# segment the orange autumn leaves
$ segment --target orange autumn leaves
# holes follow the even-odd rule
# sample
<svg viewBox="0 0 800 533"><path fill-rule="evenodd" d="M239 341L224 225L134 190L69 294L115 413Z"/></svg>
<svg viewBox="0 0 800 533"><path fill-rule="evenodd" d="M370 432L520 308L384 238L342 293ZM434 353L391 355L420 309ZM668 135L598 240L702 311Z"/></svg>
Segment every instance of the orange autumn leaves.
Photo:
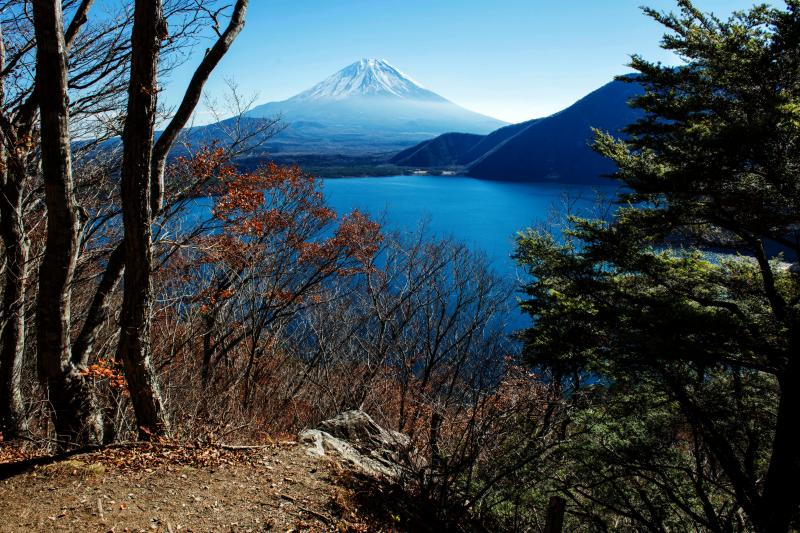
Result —
<svg viewBox="0 0 800 533"><path fill-rule="evenodd" d="M358 210L340 217L326 205L320 180L303 172L298 166L284 166L271 163L250 172L240 172L227 162L223 151L214 148L201 151L190 160L179 161L185 170L213 181L211 216L216 225L214 230L200 238L198 249L202 250L199 263L213 269L237 273L232 277L239 278L256 269L259 278L279 280L272 289L266 289L262 296L284 304L306 299L312 303L317 299L312 293L319 280L332 275L353 276L373 269L373 262L383 240L380 225ZM230 298L237 289L235 284L224 287L225 295L210 287L198 294L199 299L204 301L202 312L217 304ZM280 270L285 271L296 279L289 282Z"/></svg>
<svg viewBox="0 0 800 533"><path fill-rule="evenodd" d="M350 268L343 266L337 270L340 275L353 275L370 268L371 262L378 250L381 241L380 232L380 226L358 210L342 217L341 221L333 236L320 242L308 242L300 243L299 250L298 262L302 263L311 262L320 262L333 263L338 255L344 254L354 260L354 265Z"/></svg>
<svg viewBox="0 0 800 533"><path fill-rule="evenodd" d="M101 358L95 363L81 370L80 374L84 377L88 378L96 382L106 382L113 389L117 389L121 391L127 391L127 383L121 369L112 357Z"/></svg>

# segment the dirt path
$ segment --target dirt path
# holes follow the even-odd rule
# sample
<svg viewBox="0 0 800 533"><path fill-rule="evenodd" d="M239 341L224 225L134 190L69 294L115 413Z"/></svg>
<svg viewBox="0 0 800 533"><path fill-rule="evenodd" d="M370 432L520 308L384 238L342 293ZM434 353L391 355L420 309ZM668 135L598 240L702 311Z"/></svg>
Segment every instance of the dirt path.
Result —
<svg viewBox="0 0 800 533"><path fill-rule="evenodd" d="M216 447L191 447L143 444L104 450L41 466L0 481L0 532L60 531L91 532L156 532L367 531L403 531L402 518L379 505L365 510L359 491L373 491L368 500L380 502L382 487L375 485L365 489L354 474L330 459L310 457L302 447L293 443L283 443L252 450L226 450Z"/></svg>

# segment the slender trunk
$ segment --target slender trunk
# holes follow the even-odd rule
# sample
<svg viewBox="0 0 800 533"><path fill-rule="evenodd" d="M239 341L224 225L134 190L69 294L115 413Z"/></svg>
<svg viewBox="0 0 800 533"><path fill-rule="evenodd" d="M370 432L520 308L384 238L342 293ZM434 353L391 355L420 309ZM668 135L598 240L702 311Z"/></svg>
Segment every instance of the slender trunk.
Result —
<svg viewBox="0 0 800 533"><path fill-rule="evenodd" d="M765 292L777 322L788 322L790 354L786 369L778 376L780 393L775 430L769 466L764 482L764 489L757 516L754 520L758 530L764 533L784 533L789 531L793 519L800 514L800 490L797 486L800 475L800 434L797 430L797 417L800 412L800 391L797 386L800 379L800 363L796 355L800 349L800 333L792 316L787 316L787 304L777 290L774 276L761 240L754 239L751 244L760 268Z"/></svg>
<svg viewBox="0 0 800 533"><path fill-rule="evenodd" d="M124 230L125 262L123 301L120 318L121 328L116 357L123 362L140 438L147 438L168 433L168 426L151 359L150 318L153 296L151 273L153 269L152 235L151 184L151 171L157 98L157 70L161 41L167 35L161 0L136 0L132 36L132 56L127 115L122 137L124 147L121 177Z"/></svg>
<svg viewBox="0 0 800 533"><path fill-rule="evenodd" d="M88 362L95 340L100 329L109 316L111 297L122 275L124 268L124 243L119 243L109 256L107 265L89 308L83 326L73 344L72 350L73 358L79 366L85 366Z"/></svg>
<svg viewBox="0 0 800 533"><path fill-rule="evenodd" d="M216 350L216 346L213 337L213 330L217 314L217 308L207 315L202 317L201 321L203 325L202 340L202 352L201 373L202 393L200 399L200 403L198 407L197 414L199 420L207 420L209 417L209 396L211 393L213 356Z"/></svg>
<svg viewBox="0 0 800 533"><path fill-rule="evenodd" d="M98 443L102 441L102 425L92 388L72 360L70 342L70 288L74 272L79 240L79 225L73 189L68 103L66 53L60 0L33 0L34 24L37 43L36 62L36 90L39 99L41 138L41 155L47 217L46 246L39 273L39 288L36 309L37 352L40 377L49 395L56 434L62 445Z"/></svg>
<svg viewBox="0 0 800 533"><path fill-rule="evenodd" d="M9 178L5 158L2 159L3 173L6 174L0 194L0 228L6 260L6 271L3 288L3 323L0 329L0 431L6 439L24 435L27 431L21 387L23 361L25 349L26 307L26 289L28 250L22 219L22 200L21 181Z"/></svg>
<svg viewBox="0 0 800 533"><path fill-rule="evenodd" d="M201 370L201 378L203 386L207 389L211 382L211 375L213 355L215 350L214 342L212 336L217 312L216 309L202 318L204 330L202 334L203 350L203 354Z"/></svg>
<svg viewBox="0 0 800 533"><path fill-rule="evenodd" d="M763 527L759 529L765 533L784 533L789 531L792 519L797 516L800 509L800 491L797 484L800 477L800 434L797 430L797 418L800 411L800 390L797 385L800 380L800 363L795 356L790 363L786 373L780 378L780 398L777 415L776 428L769 468L766 477L762 508Z"/></svg>
<svg viewBox="0 0 800 533"><path fill-rule="evenodd" d="M180 132L184 128L191 117L201 97L204 85L213 71L228 51L244 27L249 0L237 0L233 8L230 20L226 28L206 54L194 73L178 108L172 119L163 131L155 145L153 153L151 173L151 188L150 193L153 216L157 215L163 206L164 192L164 175L167 157Z"/></svg>
<svg viewBox="0 0 800 533"><path fill-rule="evenodd" d="M3 299L0 311L0 432L6 439L20 436L27 431L21 390L22 365L25 345L25 282L27 274L27 260L28 252L21 217L22 181L13 181L8 166L8 151L6 147L7 142L4 136L0 134L0 235L2 239L5 256L5 274L3 282ZM0 71L6 68L6 54L4 37L0 26ZM5 106L5 80L0 76L0 107Z"/></svg>
<svg viewBox="0 0 800 533"><path fill-rule="evenodd" d="M153 143L157 96L157 70L161 41L168 36L161 0L137 0L134 12L131 73L128 91L128 110L123 136L122 199L125 230L125 270L120 339L117 354L124 365L141 438L168 433L168 426L151 362L150 329L150 313L153 299L151 277L153 262L151 226L163 203L163 175L167 156L179 132L190 118L210 74L228 50L243 27L249 0L237 0L228 25L196 69L176 114L166 128L154 149Z"/></svg>

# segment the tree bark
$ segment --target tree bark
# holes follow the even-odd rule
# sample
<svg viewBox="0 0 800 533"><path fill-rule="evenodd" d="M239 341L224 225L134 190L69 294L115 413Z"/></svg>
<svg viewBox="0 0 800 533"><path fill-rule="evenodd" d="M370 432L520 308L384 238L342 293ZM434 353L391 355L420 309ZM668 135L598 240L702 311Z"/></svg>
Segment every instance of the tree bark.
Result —
<svg viewBox="0 0 800 533"><path fill-rule="evenodd" d="M39 273L39 289L36 307L37 351L40 377L48 393L57 437L63 446L102 443L102 423L91 386L83 376L71 357L70 334L70 289L75 267L79 241L79 224L74 196L69 125L66 49L60 0L33 0L35 34L37 43L36 60L36 93L39 98L42 171L47 211L47 229L45 250Z"/></svg>
<svg viewBox="0 0 800 533"><path fill-rule="evenodd" d="M132 36L132 58L128 97L127 115L122 136L123 146L123 159L121 171L125 258L123 300L120 318L121 328L117 356L123 363L141 439L168 433L168 424L151 359L150 329L153 294L151 275L153 268L152 240L151 174L157 98L157 71L161 42L167 35L161 0L136 0Z"/></svg>
<svg viewBox="0 0 800 533"><path fill-rule="evenodd" d="M249 0L237 0L227 27L207 53L195 71L177 111L170 122L160 136L154 148L154 155L152 165L152 175L151 206L154 216L162 209L164 192L164 174L167 157L180 132L184 128L191 117L201 97L204 85L213 71L232 45L244 26Z"/></svg>
<svg viewBox="0 0 800 533"><path fill-rule="evenodd" d="M108 317L111 297L124 271L125 251L124 242L117 245L109 256L107 264L93 298L83 325L72 346L73 359L81 366L85 366L88 362L97 335L101 327Z"/></svg>
<svg viewBox="0 0 800 533"><path fill-rule="evenodd" d="M780 397L777 414L776 429L768 471L766 475L761 516L763 520L763 533L784 533L790 530L792 519L797 516L800 509L800 491L797 486L800 475L800 433L797 428L797 418L800 411L800 391L797 386L800 379L800 363L795 355L785 374L780 380Z"/></svg>
<svg viewBox="0 0 800 533"><path fill-rule="evenodd" d="M248 0L237 0L228 26L201 62L194 74L176 114L160 137L157 145L153 145L157 96L157 70L161 41L168 35L161 0L138 0L135 5L132 38L132 61L128 97L128 110L123 136L122 198L124 226L125 268L120 340L117 355L124 365L141 438L166 434L169 428L151 362L150 322L153 294L151 275L153 269L152 222L161 210L163 202L163 176L167 156L179 133L189 119L199 100L204 84L243 27Z"/></svg>
<svg viewBox="0 0 800 533"><path fill-rule="evenodd" d="M5 256L5 270L2 307L0 317L0 431L5 439L18 437L27 432L21 388L22 369L25 344L25 283L27 275L28 252L22 218L22 182L9 178L7 139L0 133L0 235L2 239ZM5 70L6 65L5 42L1 26L0 28L0 71ZM0 109L5 103L5 80L0 76Z"/></svg>
<svg viewBox="0 0 800 533"><path fill-rule="evenodd" d="M563 530L563 526L566 502L561 496L551 496L549 500L544 531L546 533L561 533Z"/></svg>
<svg viewBox="0 0 800 533"><path fill-rule="evenodd" d="M21 387L23 361L25 350L26 310L26 291L28 248L22 220L22 192L18 181L4 179L0 199L0 232L6 257L6 271L3 288L3 323L0 332L0 431L5 439L23 436L27 431ZM6 161L4 157L0 163L3 173L7 172Z"/></svg>

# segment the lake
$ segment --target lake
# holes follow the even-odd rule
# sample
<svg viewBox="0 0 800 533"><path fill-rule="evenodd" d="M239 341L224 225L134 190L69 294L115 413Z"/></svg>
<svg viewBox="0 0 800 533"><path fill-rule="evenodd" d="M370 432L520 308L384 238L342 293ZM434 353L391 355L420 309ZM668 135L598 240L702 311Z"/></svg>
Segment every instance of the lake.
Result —
<svg viewBox="0 0 800 533"><path fill-rule="evenodd" d="M517 279L517 266L511 258L516 233L528 227L540 226L557 219L559 214L569 212L586 216L604 216L609 202L619 187L611 182L602 187L559 183L526 183L504 182L454 176L393 176L389 177L329 178L323 179L323 190L329 205L341 214L360 209L383 223L386 230L414 231L425 221L429 235L450 237L486 254L497 274L512 282ZM182 222L198 223L208 217L211 199L202 198L194 201L194 206L182 217ZM509 330L519 329L527 324L527 318L516 311L509 321Z"/></svg>
<svg viewBox="0 0 800 533"><path fill-rule="evenodd" d="M427 221L429 230L439 236L453 237L474 249L485 252L498 273L504 276L514 276L517 268L510 257L514 247L514 236L522 229L547 223L556 213L575 212L588 215L597 212L603 198L611 198L618 187L612 183L602 187L591 187L558 183L524 183L502 182L454 176L394 176L390 177L334 178L324 179L324 191L329 204L340 214L357 208L383 220L388 230L415 230L422 221Z"/></svg>

